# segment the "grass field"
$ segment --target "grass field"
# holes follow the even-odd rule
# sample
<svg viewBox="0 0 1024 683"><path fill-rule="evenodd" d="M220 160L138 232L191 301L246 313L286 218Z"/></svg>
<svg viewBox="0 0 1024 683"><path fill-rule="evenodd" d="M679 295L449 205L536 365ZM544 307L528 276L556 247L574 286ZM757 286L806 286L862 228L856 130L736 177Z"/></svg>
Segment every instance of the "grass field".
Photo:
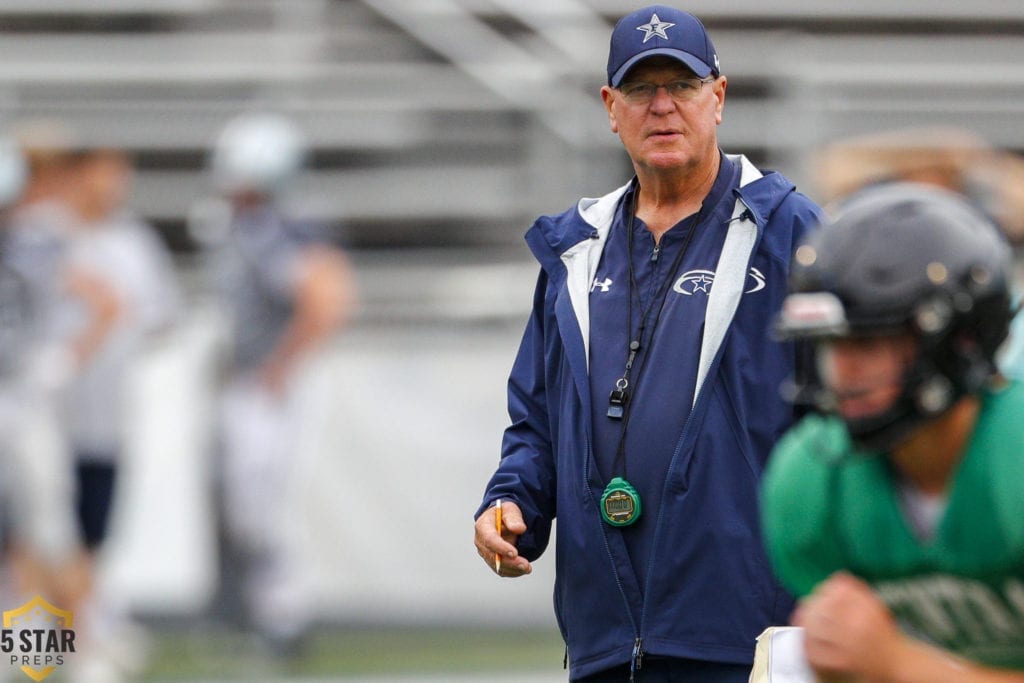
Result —
<svg viewBox="0 0 1024 683"><path fill-rule="evenodd" d="M275 657L261 647L256 639L239 631L207 628L153 632L148 666L143 680L149 683L176 681L198 681L311 680L385 678L413 680L420 676L425 680L473 680L473 674L481 674L480 680L487 680L487 674L492 673L502 680L568 680L562 668L564 646L557 631L410 627L329 628L312 636L300 655L287 659Z"/></svg>

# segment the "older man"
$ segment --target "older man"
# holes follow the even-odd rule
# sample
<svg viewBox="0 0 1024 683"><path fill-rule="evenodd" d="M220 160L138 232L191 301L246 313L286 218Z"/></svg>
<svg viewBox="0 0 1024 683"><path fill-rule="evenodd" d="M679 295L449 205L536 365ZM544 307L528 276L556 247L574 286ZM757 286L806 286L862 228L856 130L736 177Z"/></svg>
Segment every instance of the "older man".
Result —
<svg viewBox="0 0 1024 683"><path fill-rule="evenodd" d="M604 100L612 131L619 136L637 174L627 184L601 198L584 199L563 214L538 218L526 238L541 267L534 305L509 382L510 426L505 433L501 460L477 513L475 545L490 568L505 577L523 576L546 547L554 517L558 517L555 608L567 647L571 680L657 680L747 681L756 636L767 624L783 622L792 606L789 595L772 579L759 537L757 490L762 467L776 439L794 420L793 408L780 399L779 386L796 369L797 348L772 341L767 331L784 295L791 254L821 211L780 174L761 172L743 157L723 154L716 141L728 84L711 41L697 17L659 4L621 18L612 33ZM501 500L503 534L496 531L495 502Z"/></svg>

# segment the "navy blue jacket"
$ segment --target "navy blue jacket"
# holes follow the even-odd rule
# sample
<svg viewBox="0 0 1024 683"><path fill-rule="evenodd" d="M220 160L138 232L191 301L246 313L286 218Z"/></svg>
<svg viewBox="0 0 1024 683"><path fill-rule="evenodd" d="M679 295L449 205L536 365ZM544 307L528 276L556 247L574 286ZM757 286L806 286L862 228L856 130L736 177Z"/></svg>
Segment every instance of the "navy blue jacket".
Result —
<svg viewBox="0 0 1024 683"><path fill-rule="evenodd" d="M571 663L570 677L576 678L631 661L636 653L743 664L752 662L756 636L768 625L786 623L793 599L774 581L762 546L758 514L758 485L769 450L794 419L793 409L780 398L779 386L795 372L795 347L771 341L771 324L785 294L790 259L805 232L820 221L820 210L779 173L763 174L742 157L731 158L742 167L739 187L727 194L697 229L726 231L709 300L701 349L681 348L680 353L701 353L695 397L665 481L660 509L643 511L658 518L650 556L638 565L648 567L642 592L622 535L629 532L603 523L598 506L606 483L597 472L592 449L591 400L588 378L588 296L618 204L628 185L598 199L585 199L562 215L540 217L526 235L528 244L542 266L533 307L508 384L510 426L505 430L500 465L489 483L479 513L499 497L517 503L528 528L517 544L520 553L532 562L546 549L553 521L557 516L555 610Z"/></svg>

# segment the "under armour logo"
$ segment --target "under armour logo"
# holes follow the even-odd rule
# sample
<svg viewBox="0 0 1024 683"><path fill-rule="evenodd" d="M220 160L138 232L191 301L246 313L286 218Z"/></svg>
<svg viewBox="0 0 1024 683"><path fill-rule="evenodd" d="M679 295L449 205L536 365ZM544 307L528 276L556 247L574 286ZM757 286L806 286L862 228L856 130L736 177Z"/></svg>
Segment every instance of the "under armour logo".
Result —
<svg viewBox="0 0 1024 683"><path fill-rule="evenodd" d="M595 278L590 291L593 292L596 288L600 288L601 292L609 292L610 288L613 283L612 279L606 277L604 281L600 281Z"/></svg>

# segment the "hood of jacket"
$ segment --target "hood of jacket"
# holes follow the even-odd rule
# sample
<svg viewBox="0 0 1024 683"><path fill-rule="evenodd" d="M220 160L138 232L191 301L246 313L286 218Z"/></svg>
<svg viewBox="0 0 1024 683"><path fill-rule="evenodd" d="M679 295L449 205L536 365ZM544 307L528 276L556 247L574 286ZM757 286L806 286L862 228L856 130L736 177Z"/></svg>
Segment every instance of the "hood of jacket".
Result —
<svg viewBox="0 0 1024 683"><path fill-rule="evenodd" d="M619 201L629 188L631 181L601 197L580 199L575 207L561 214L539 217L527 233L526 239L531 251L548 274L552 276L565 257L579 250L596 251L598 256L611 228ZM760 172L744 155L726 155L732 162L742 165L739 186L733 190L734 196L748 209L755 224L762 230L775 210L795 188L794 184L782 175L774 172Z"/></svg>

